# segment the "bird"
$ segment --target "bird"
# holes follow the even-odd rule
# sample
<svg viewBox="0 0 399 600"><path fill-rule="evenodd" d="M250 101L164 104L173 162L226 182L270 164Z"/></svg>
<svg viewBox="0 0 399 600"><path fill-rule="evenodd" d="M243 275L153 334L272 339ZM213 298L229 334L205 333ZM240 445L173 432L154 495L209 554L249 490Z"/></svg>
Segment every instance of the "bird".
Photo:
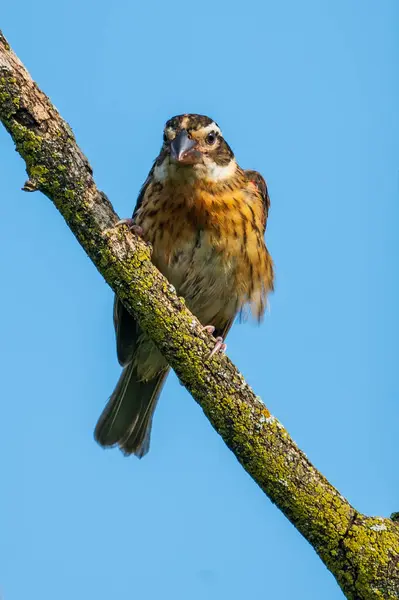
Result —
<svg viewBox="0 0 399 600"><path fill-rule="evenodd" d="M169 119L164 127L162 147L140 191L132 218L120 220L152 246L152 262L169 281L207 331L215 337L214 353L226 350L224 340L236 316L248 309L259 322L263 317L268 295L274 288L274 265L264 239L270 204L267 185L262 175L255 170L243 170L239 165L218 124L208 116L196 114L182 114ZM115 388L95 427L94 438L103 447L119 446L123 454L142 458L149 450L153 415L169 369L167 362L116 295L113 314L118 360L123 369Z"/></svg>

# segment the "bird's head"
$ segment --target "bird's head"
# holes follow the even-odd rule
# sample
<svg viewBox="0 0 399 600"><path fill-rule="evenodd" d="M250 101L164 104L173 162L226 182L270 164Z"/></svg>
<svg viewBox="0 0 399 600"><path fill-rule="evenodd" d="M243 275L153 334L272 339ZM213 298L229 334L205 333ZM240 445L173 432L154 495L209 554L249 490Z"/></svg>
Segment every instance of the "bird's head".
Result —
<svg viewBox="0 0 399 600"><path fill-rule="evenodd" d="M213 120L206 116L195 114L186 114L173 117L167 121L164 130L162 149L155 163L154 172L154 179L161 182L172 179L204 179L215 183L231 177L235 174L237 167L233 152L223 137L220 128Z"/></svg>

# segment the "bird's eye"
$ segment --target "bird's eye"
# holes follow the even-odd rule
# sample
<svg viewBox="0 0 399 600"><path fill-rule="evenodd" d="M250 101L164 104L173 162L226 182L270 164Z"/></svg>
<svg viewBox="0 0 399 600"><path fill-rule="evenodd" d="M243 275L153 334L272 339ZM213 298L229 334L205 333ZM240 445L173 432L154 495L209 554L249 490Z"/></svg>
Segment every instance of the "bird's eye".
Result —
<svg viewBox="0 0 399 600"><path fill-rule="evenodd" d="M213 145L216 141L217 136L215 132L211 132L206 136L205 140L208 145Z"/></svg>

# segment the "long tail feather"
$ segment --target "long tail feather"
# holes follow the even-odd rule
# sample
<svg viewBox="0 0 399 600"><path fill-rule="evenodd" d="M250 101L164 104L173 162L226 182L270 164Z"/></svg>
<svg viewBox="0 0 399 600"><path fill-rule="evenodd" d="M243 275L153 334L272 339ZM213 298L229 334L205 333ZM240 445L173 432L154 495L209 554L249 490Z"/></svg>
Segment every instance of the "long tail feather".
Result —
<svg viewBox="0 0 399 600"><path fill-rule="evenodd" d="M169 369L163 370L154 378L146 382L138 380L134 364L130 363L123 370L113 393L110 398L97 423L94 434L96 441L102 446L106 447L118 445L126 455L134 454L140 458L144 456L149 450L152 420L159 396Z"/></svg>

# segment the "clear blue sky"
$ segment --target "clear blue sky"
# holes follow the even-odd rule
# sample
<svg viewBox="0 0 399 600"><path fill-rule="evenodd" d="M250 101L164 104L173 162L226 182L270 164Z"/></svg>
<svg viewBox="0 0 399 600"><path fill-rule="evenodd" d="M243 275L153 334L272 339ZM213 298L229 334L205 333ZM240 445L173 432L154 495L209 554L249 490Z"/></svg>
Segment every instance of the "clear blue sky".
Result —
<svg viewBox="0 0 399 600"><path fill-rule="evenodd" d="M228 354L312 461L361 512L383 516L399 509L398 430L399 238L399 129L398 36L399 6L396 0L304 0L228 2L135 2L23 0L5 3L1 25L12 46L69 123L90 160L99 186L108 194L120 216L130 216L140 186L160 148L164 120L177 113L207 113L219 122L242 167L259 169L268 181L272 205L267 240L276 265L276 292L271 298L271 313L260 328L250 324L235 326L228 337ZM0 129L0 264L3 287L0 302L1 406L0 595L5 600L73 600L128 598L179 600L244 600L253 597L287 600L338 600L343 594L312 549L249 478L176 378L170 376L156 414L150 454L144 460L124 459L118 450L104 451L93 442L93 426L119 374L112 325L112 294L47 198L19 191L25 180L24 166L5 131Z"/></svg>

